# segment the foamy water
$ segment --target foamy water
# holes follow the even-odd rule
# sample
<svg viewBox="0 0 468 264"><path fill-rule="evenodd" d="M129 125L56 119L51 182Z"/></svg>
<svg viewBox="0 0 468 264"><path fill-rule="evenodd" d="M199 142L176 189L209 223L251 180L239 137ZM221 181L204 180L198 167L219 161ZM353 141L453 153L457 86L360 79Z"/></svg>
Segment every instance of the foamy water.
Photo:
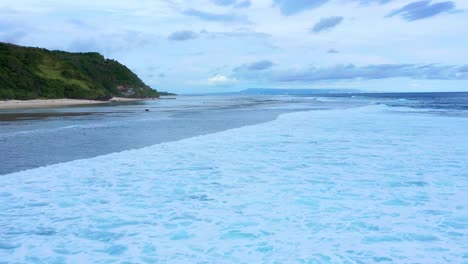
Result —
<svg viewBox="0 0 468 264"><path fill-rule="evenodd" d="M60 164L7 175L0 176L0 262L69 263L159 262L164 263L350 263L386 262L409 263L463 263L468 261L468 140L468 119L415 113L399 113L382 106L371 106L353 109L301 112L282 115L275 121L99 157Z"/></svg>

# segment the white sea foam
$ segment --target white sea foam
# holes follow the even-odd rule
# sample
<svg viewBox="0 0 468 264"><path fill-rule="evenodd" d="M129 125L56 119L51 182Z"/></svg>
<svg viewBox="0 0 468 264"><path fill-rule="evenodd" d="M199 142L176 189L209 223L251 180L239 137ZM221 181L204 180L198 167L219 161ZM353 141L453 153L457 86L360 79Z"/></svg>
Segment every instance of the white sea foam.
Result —
<svg viewBox="0 0 468 264"><path fill-rule="evenodd" d="M462 263L468 260L467 232L468 224L468 119L431 115L389 113L382 105L353 109L305 112L286 114L271 122L94 158L55 165L0 177L0 260L9 262L74 263L145 262L181 263L362 263L391 261L401 263Z"/></svg>

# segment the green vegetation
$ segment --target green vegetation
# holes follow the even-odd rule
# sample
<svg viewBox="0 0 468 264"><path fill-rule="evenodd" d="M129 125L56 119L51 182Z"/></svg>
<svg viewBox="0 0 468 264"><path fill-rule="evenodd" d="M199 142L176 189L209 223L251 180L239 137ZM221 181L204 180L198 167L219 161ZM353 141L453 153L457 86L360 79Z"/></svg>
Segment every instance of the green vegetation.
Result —
<svg viewBox="0 0 468 264"><path fill-rule="evenodd" d="M0 99L18 99L22 100L42 98L65 98L84 99L107 100L114 96L139 98L154 97L159 97L159 93L143 83L141 79L125 66L114 60L106 59L98 53L71 53L60 51L50 51L45 49L24 47L4 43L0 43Z"/></svg>

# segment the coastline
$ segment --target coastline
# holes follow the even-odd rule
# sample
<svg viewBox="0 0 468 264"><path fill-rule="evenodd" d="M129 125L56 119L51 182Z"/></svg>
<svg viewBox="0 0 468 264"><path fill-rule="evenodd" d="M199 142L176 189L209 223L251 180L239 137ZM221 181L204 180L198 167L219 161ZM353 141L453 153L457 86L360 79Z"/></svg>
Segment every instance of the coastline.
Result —
<svg viewBox="0 0 468 264"><path fill-rule="evenodd" d="M149 98L132 98L114 97L107 101L90 100L82 99L45 99L23 100L16 100L0 101L0 110L22 109L41 108L58 107L69 106L90 105L103 104L107 104L115 102L127 102L134 101L149 100Z"/></svg>

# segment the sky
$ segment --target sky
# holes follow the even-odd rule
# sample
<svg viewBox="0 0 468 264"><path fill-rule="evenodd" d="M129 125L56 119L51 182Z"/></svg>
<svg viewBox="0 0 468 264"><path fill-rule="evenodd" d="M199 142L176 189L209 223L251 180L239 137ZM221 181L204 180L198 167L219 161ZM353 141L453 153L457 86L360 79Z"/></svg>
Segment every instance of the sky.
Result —
<svg viewBox="0 0 468 264"><path fill-rule="evenodd" d="M426 91L468 91L468 0L200 0L40 0L0 0L0 41L22 45L77 52L99 52L108 58L117 60L131 69L146 83L155 89L180 93L212 93L235 91L249 88L356 89L367 91L413 92Z"/></svg>

